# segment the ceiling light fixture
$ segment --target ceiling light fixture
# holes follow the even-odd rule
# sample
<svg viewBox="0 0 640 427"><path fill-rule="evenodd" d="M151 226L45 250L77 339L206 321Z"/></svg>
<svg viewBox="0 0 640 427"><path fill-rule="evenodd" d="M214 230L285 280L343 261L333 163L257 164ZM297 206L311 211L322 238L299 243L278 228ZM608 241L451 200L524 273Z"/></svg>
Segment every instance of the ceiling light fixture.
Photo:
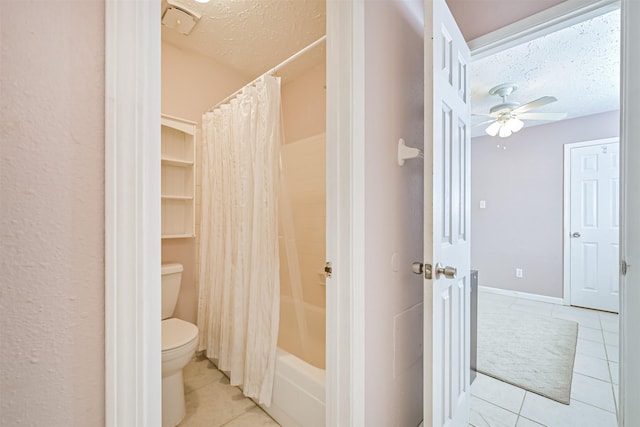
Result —
<svg viewBox="0 0 640 427"><path fill-rule="evenodd" d="M564 119L567 113L529 113L530 110L536 109L557 101L556 97L548 96L544 96L540 98L523 105L513 102L508 102L508 97L517 89L517 85L510 83L505 83L489 89L489 95L496 95L502 98L502 102L494 106L490 109L489 114L475 114L478 116L486 116L491 118L489 120L478 123L473 126L478 126L490 123L485 130L488 135L493 136L497 135L503 138L511 136L512 134L521 130L524 126L522 119L527 120L544 120L551 121Z"/></svg>
<svg viewBox="0 0 640 427"><path fill-rule="evenodd" d="M508 137L522 129L524 125L523 121L515 117L504 116L492 123L487 127L485 131L488 135L493 136Z"/></svg>

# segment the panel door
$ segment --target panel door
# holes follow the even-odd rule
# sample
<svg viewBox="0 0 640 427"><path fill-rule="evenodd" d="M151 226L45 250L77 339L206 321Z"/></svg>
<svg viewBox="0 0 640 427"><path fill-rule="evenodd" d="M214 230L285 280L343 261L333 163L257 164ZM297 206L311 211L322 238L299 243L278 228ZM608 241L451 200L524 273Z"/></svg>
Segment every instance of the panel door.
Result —
<svg viewBox="0 0 640 427"><path fill-rule="evenodd" d="M575 147L570 149L570 223L569 236L565 236L570 240L570 300L572 305L615 312L619 310L619 146L616 141L610 143Z"/></svg>
<svg viewBox="0 0 640 427"><path fill-rule="evenodd" d="M425 216L425 263L431 264L432 278L424 279L424 353L424 425L441 426L467 426L470 400L469 384L470 312L470 192L470 135L469 50L444 0L425 2ZM451 274L437 273L440 266Z"/></svg>

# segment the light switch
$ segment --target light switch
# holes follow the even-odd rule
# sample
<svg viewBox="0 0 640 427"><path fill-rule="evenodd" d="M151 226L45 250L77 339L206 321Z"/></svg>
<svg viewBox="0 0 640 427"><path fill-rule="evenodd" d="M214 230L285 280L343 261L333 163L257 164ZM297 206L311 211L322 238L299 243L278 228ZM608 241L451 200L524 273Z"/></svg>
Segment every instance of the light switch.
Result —
<svg viewBox="0 0 640 427"><path fill-rule="evenodd" d="M486 207L486 201L484 200L480 200L479 204L479 208L481 209L485 209Z"/></svg>

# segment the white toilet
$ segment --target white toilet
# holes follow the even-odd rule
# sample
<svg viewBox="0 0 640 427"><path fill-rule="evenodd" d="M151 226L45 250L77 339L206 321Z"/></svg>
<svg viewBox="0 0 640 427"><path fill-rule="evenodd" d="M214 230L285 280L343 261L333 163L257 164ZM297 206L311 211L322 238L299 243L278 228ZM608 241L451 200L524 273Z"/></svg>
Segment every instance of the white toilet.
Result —
<svg viewBox="0 0 640 427"><path fill-rule="evenodd" d="M196 350L198 339L198 328L191 323L172 317L179 294L183 265L175 264L162 264L162 427L175 427L185 416L185 407L183 377L182 371L184 367L190 360Z"/></svg>

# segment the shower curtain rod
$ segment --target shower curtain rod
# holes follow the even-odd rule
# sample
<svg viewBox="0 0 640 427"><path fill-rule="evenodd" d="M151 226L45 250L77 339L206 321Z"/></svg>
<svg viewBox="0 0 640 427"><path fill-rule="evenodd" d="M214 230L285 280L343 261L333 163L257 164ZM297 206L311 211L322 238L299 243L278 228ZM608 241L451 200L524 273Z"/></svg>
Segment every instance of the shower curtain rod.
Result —
<svg viewBox="0 0 640 427"><path fill-rule="evenodd" d="M241 92L245 88L255 83L260 80L264 76L272 74L276 72L284 66L292 62L305 53L326 40L326 34L294 54L266 72L225 98L207 111L207 112L211 112L221 105L230 100Z"/></svg>

